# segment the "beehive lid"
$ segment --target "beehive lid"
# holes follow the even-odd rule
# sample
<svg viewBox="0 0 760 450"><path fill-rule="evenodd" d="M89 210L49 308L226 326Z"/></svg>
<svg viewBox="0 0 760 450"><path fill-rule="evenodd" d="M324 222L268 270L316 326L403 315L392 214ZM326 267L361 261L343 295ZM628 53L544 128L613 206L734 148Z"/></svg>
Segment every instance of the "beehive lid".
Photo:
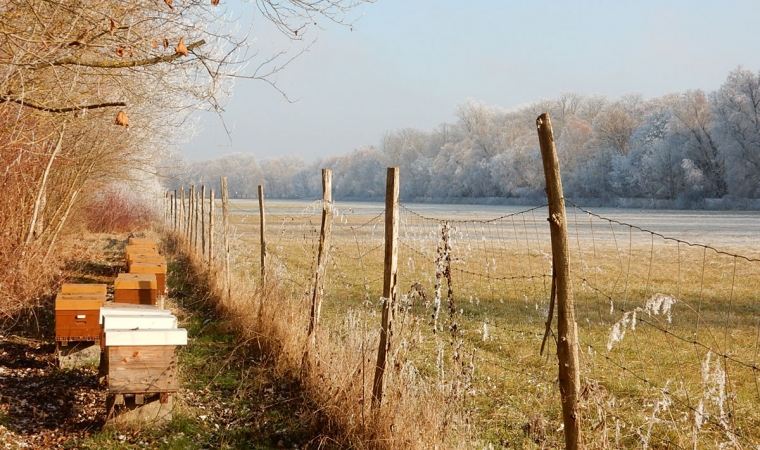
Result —
<svg viewBox="0 0 760 450"><path fill-rule="evenodd" d="M142 260L133 260L130 266L130 273L147 273L162 274L166 274L167 270L167 266L165 262L145 262Z"/></svg>
<svg viewBox="0 0 760 450"><path fill-rule="evenodd" d="M138 253L151 253L158 254L155 247L152 247L140 245L129 245L125 247L125 254L128 255Z"/></svg>
<svg viewBox="0 0 760 450"><path fill-rule="evenodd" d="M137 254L131 254L127 255L127 261L131 263L134 262L142 262L161 263L165 263L165 258L157 253L139 253Z"/></svg>
<svg viewBox="0 0 760 450"><path fill-rule="evenodd" d="M104 304L105 300L104 296L97 294L84 294L80 295L76 294L66 294L60 293L56 295L55 306L55 311L74 310L97 310Z"/></svg>
<svg viewBox="0 0 760 450"><path fill-rule="evenodd" d="M130 237L128 240L128 244L131 245L140 245L149 247L156 248L156 242L153 240L148 238L144 238Z"/></svg>
<svg viewBox="0 0 760 450"><path fill-rule="evenodd" d="M157 289L157 281L154 273L148 273L144 274L138 273L120 273L114 282L114 289Z"/></svg>
<svg viewBox="0 0 760 450"><path fill-rule="evenodd" d="M107 302L100 310L99 322L102 323L104 317L113 316L127 316L131 315L148 316L163 315L161 316L171 315L170 310L158 309L155 305L135 304L130 304Z"/></svg>
<svg viewBox="0 0 760 450"><path fill-rule="evenodd" d="M66 294L83 294L88 293L99 294L105 297L107 289L107 284L63 284L61 287L61 293Z"/></svg>
<svg viewBox="0 0 760 450"><path fill-rule="evenodd" d="M177 328L177 318L170 314L155 314L151 315L109 315L101 316L102 323L105 330L124 329L128 330L145 329L173 329Z"/></svg>
<svg viewBox="0 0 760 450"><path fill-rule="evenodd" d="M105 346L154 346L177 345L187 345L187 330L182 328L176 329L157 329L135 330L105 330Z"/></svg>

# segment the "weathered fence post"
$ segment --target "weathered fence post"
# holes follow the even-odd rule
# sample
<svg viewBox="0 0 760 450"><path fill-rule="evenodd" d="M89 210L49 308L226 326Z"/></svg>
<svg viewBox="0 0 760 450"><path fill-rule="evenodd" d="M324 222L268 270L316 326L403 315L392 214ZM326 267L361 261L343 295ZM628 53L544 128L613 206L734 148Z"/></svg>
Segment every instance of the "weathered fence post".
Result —
<svg viewBox="0 0 760 450"><path fill-rule="evenodd" d="M327 265L326 261L329 248L332 219L332 173L330 169L322 169L323 198L323 209L317 264L313 289L312 304L308 334L312 345L316 344L316 331L320 318L322 299L322 292Z"/></svg>
<svg viewBox="0 0 760 450"><path fill-rule="evenodd" d="M173 193L169 202L172 209L169 215L170 225L172 226L172 230L177 231L177 191L174 191L174 195Z"/></svg>
<svg viewBox="0 0 760 450"><path fill-rule="evenodd" d="M377 360L374 377L372 399L372 410L379 408L382 401L384 386L384 376L387 360L387 356L391 343L393 311L395 307L397 292L398 235L399 229L399 167L390 167L387 171L386 200L385 211L385 248L382 319Z"/></svg>
<svg viewBox="0 0 760 450"><path fill-rule="evenodd" d="M261 255L261 284L263 287L266 283L266 264L267 252L265 232L266 225L265 212L264 190L262 185L258 185L259 206L260 212L260 233Z"/></svg>
<svg viewBox="0 0 760 450"><path fill-rule="evenodd" d="M175 194L171 194L170 197L170 205L169 203L170 209L169 222L167 225L173 228L175 223L175 218L174 220L175 214Z"/></svg>
<svg viewBox="0 0 760 450"><path fill-rule="evenodd" d="M181 187L180 192L180 204L179 227L180 235L184 236L184 229L185 225L184 221L185 207L185 194L184 187Z"/></svg>
<svg viewBox="0 0 760 450"><path fill-rule="evenodd" d="M195 193L194 212L194 219L193 234L192 243L193 251L197 253L198 241L198 235L200 223L200 195L197 189Z"/></svg>
<svg viewBox="0 0 760 450"><path fill-rule="evenodd" d="M201 185L201 215L201 245L202 255L206 255L206 236L205 213L205 207L206 189L205 185Z"/></svg>
<svg viewBox="0 0 760 450"><path fill-rule="evenodd" d="M559 382L562 406L566 449L571 450L582 448L581 423L581 410L578 403L580 399L580 380L577 331L574 315L574 303L570 279L569 254L566 213L561 181L559 164L549 115L545 113L537 118L536 122L544 169L548 202L553 264L558 321L557 349L559 368Z"/></svg>
<svg viewBox="0 0 760 450"><path fill-rule="evenodd" d="M215 222L214 213L215 195L215 191L211 188L209 196L209 229L208 252L208 263L210 270L213 266L214 240L214 232L215 234L214 226Z"/></svg>
<svg viewBox="0 0 760 450"><path fill-rule="evenodd" d="M226 283L227 299L231 300L231 279L230 256L229 227L229 197L226 177L221 177L221 189L223 216L224 249L225 253L225 261L224 266Z"/></svg>
<svg viewBox="0 0 760 450"><path fill-rule="evenodd" d="M185 233L187 236L187 241L190 248L192 248L193 240L193 216L195 215L193 212L193 206L195 199L195 186L194 184L190 186L190 192L187 193L187 222L185 225Z"/></svg>
<svg viewBox="0 0 760 450"><path fill-rule="evenodd" d="M164 222L165 226L168 223L169 219L169 195L168 190L165 190L164 193L163 203L164 215Z"/></svg>

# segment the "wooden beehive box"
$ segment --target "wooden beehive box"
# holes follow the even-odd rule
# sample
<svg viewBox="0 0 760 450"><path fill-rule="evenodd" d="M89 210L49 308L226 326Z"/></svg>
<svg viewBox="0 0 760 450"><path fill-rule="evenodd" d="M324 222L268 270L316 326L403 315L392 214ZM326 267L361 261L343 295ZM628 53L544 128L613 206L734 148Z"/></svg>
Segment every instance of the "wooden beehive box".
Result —
<svg viewBox="0 0 760 450"><path fill-rule="evenodd" d="M107 383L109 393L155 393L174 392L180 387L177 378L177 361L174 345L120 346L106 346L105 350ZM106 340L110 333L106 333Z"/></svg>
<svg viewBox="0 0 760 450"><path fill-rule="evenodd" d="M61 287L61 293L66 294L101 294L105 300L107 289L107 284L63 284Z"/></svg>
<svg viewBox="0 0 760 450"><path fill-rule="evenodd" d="M152 273L156 275L158 294L161 295L166 295L166 286L167 264L164 262L145 262L141 259L133 259L129 266L129 273Z"/></svg>
<svg viewBox="0 0 760 450"><path fill-rule="evenodd" d="M104 318L108 316L133 315L147 316L158 315L171 315L171 311L157 308L155 305L139 304L127 304L123 303L107 302L100 310L100 323L102 324Z"/></svg>
<svg viewBox="0 0 760 450"><path fill-rule="evenodd" d="M68 294L60 293L56 296L55 307L56 318L55 325L56 340L61 342L80 341L98 341L100 337L99 311L105 301L104 296L99 294Z"/></svg>
<svg viewBox="0 0 760 450"><path fill-rule="evenodd" d="M117 277L114 283L114 303L143 304L155 305L157 301L157 283L155 274L142 274L120 273Z"/></svg>
<svg viewBox="0 0 760 450"><path fill-rule="evenodd" d="M178 389L177 372L176 374L177 363L175 349L177 345L187 345L187 330L173 328L171 329L141 329L137 330L121 329L108 329L104 331L105 336L108 384L109 393L135 393L172 392ZM105 322L115 319L113 326L128 319L124 316L115 318L105 318ZM168 319L155 316L151 320L163 321Z"/></svg>
<svg viewBox="0 0 760 450"><path fill-rule="evenodd" d="M155 250L158 247L155 241L149 238L130 237L128 240L128 245L141 246L150 247Z"/></svg>
<svg viewBox="0 0 760 450"><path fill-rule="evenodd" d="M141 245L126 245L124 253L128 268L132 255L138 254L142 254L159 255L156 249L152 247Z"/></svg>
<svg viewBox="0 0 760 450"><path fill-rule="evenodd" d="M168 314L163 314L141 315L134 314L130 315L108 315L103 317L103 328L105 332L112 330L122 330L173 329L177 329L177 319L174 315Z"/></svg>
<svg viewBox="0 0 760 450"><path fill-rule="evenodd" d="M127 265L128 271L131 271L131 267L132 263L136 262L151 263L167 263L164 257L156 253L132 253L127 256Z"/></svg>

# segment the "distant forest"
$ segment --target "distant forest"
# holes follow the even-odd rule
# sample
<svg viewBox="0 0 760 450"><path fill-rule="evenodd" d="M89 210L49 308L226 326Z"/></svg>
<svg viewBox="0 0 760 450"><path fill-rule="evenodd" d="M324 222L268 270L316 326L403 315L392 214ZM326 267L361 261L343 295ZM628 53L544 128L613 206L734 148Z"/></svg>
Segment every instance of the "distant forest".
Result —
<svg viewBox="0 0 760 450"><path fill-rule="evenodd" d="M321 197L321 168L333 169L333 194L336 199L377 200L384 195L386 166L401 166L401 200L440 202L517 202L540 201L544 196L544 177L535 125L536 116L544 112L550 113L561 166L565 197L592 200L599 204L660 207L737 207L758 208L760 196L760 74L737 67L716 92L694 90L648 99L633 93L612 101L606 97L564 93L558 99L543 100L509 110L469 100L456 106L457 122L440 124L435 130L402 129L385 133L377 146L369 145L340 156L330 157L308 164L296 156L257 160L253 155L236 153L208 160L188 162L176 167L169 189L184 185L217 184L220 176L227 176L231 198L256 198L258 184L264 185L267 197L314 199Z"/></svg>

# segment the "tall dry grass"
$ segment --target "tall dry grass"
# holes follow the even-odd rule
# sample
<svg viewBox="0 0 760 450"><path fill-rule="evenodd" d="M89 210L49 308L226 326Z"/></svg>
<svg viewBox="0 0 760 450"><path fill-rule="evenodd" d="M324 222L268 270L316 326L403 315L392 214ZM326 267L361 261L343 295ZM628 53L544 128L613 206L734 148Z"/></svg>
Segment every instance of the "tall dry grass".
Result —
<svg viewBox="0 0 760 450"><path fill-rule="evenodd" d="M351 310L339 324L319 326L313 348L307 334L310 309L306 296L288 292L277 279L264 286L257 285L252 278L235 274L229 297L219 265L209 269L206 259L190 249L184 238L173 232L165 237L169 251L187 256L192 272L193 284L204 289L203 295L209 299L217 311L232 323L240 338L257 351L270 363L276 375L297 381L304 389L311 414L303 419L321 431L312 443L315 448L395 449L474 448L480 445L474 437L470 413L463 401L467 395L468 369L450 373L446 378L432 378L420 375L423 368L416 367L411 358L405 358L404 354L414 350L408 342L401 341L393 350L395 362L386 373L386 386L382 406L376 410L371 409L372 388L380 329L368 327L367 316L377 315L373 308ZM399 313L397 317L398 326L409 326L414 317Z"/></svg>

